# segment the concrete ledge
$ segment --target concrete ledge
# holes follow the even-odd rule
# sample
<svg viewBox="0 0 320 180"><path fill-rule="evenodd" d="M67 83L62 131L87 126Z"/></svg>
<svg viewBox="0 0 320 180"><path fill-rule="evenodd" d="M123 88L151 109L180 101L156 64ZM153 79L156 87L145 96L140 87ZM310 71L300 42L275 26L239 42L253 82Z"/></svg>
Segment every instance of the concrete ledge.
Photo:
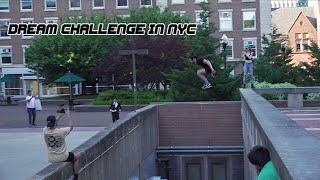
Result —
<svg viewBox="0 0 320 180"><path fill-rule="evenodd" d="M291 88L260 88L262 89L258 88L252 89L254 91L259 94L292 94L297 94L314 93L320 93L320 87L295 87Z"/></svg>
<svg viewBox="0 0 320 180"><path fill-rule="evenodd" d="M242 105L242 110L245 145L245 154L256 144L262 144L268 147L271 154L271 158L275 165L281 179L292 180L302 180L306 179L311 180L318 180L320 176L320 172L318 167L320 167L320 156L318 156L320 149L320 139L313 136L303 128L296 123L269 103L259 95L250 89L241 89ZM250 169L252 167L246 158L247 165ZM247 178L248 180L256 178L255 177Z"/></svg>
<svg viewBox="0 0 320 180"><path fill-rule="evenodd" d="M109 112L110 106L106 106L102 105L100 106L88 105L79 105L75 106L75 111L78 112ZM122 105L124 106L120 106L122 107L122 111L134 111L134 106L132 105ZM138 109L142 108L148 105L138 105L137 108Z"/></svg>
<svg viewBox="0 0 320 180"><path fill-rule="evenodd" d="M100 179L125 180L138 168L142 168L140 171L143 172L143 162L152 152L154 152L159 144L158 120L157 107L152 105L151 105L128 114L126 117L115 122L108 128L100 132L72 151L79 155L80 168L79 179L89 179L93 180ZM41 179L45 180L72 179L73 176L71 163L56 163L48 166L32 177L28 178L30 180ZM144 174L140 174L140 179L145 179Z"/></svg>

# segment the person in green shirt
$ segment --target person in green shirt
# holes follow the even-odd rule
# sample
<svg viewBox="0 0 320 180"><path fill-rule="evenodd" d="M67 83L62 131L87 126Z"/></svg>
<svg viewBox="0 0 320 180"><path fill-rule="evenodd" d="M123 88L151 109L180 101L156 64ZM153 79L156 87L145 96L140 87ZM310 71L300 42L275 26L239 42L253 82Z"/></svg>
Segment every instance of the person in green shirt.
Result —
<svg viewBox="0 0 320 180"><path fill-rule="evenodd" d="M279 180L279 176L274 165L273 164L270 157L268 149L262 146L258 145L254 147L253 147L248 154L248 158L251 164L252 164L256 167L257 173L258 175L257 180Z"/></svg>

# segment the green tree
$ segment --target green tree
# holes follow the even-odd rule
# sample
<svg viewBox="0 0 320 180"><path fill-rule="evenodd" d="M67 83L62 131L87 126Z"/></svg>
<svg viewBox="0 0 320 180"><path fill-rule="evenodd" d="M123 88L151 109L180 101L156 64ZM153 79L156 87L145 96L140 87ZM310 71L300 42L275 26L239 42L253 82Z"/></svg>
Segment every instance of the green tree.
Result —
<svg viewBox="0 0 320 180"><path fill-rule="evenodd" d="M311 46L305 45L305 47L311 51L311 59L314 60L309 63L302 63L300 66L300 72L301 76L303 79L303 85L306 86L319 86L320 84L320 49L317 43L313 41L312 40Z"/></svg>
<svg viewBox="0 0 320 180"><path fill-rule="evenodd" d="M294 67L291 57L292 49L290 48L285 48L281 45L286 42L287 39L281 38L281 34L278 33L276 28L273 28L273 32L269 34L270 38L265 35L263 37L263 43L264 47L261 54L256 61L256 66L254 72L257 81L261 82L265 81L273 84L286 82L294 84L300 84L300 81L298 71L298 67Z"/></svg>
<svg viewBox="0 0 320 180"><path fill-rule="evenodd" d="M159 35L157 36L147 35L141 36L126 36L123 40L121 46L114 48L111 54L100 60L98 65L91 71L104 79L107 77L112 77L112 73L117 77L114 84L127 84L132 83L132 74L129 73L132 71L132 56L118 56L118 50L123 49L148 49L149 53L148 55L140 56L136 56L137 83L142 87L148 85L152 85L158 89L160 82L166 88L168 81L166 77L162 74L172 69L180 68L182 64L182 60L181 56L183 56L190 50L183 36L171 35ZM146 23L148 28L150 23L161 23L168 25L171 23L185 23L190 22L189 18L175 13L168 8L162 9L159 7L153 7L149 8L144 8L134 9L130 11L130 17L125 18L117 17L117 22L134 23Z"/></svg>
<svg viewBox="0 0 320 180"><path fill-rule="evenodd" d="M88 69L95 66L98 60L108 54L108 46L113 45L113 46L119 44L121 36L100 36L78 35L68 36L59 34L54 36L48 36L44 35L35 37L31 46L26 51L26 63L29 68L34 69L33 63L37 63L39 67L39 72L42 77L45 77L47 83L53 83L53 81L63 75L67 72L70 71L86 79L89 84L96 85L95 77L93 77ZM84 16L81 18L74 18L70 20L66 19L62 19L62 22L90 22L95 24L102 23L106 24L108 23L105 16L101 15L97 16L93 15L89 17Z"/></svg>
<svg viewBox="0 0 320 180"><path fill-rule="evenodd" d="M222 70L219 68L223 61L223 59L221 55L216 52L220 46L219 39L212 36L216 30L213 24L207 22L212 12L208 4L209 3L201 3L200 6L203 11L200 15L201 21L203 23L198 26L197 34L194 36L190 36L186 37L186 40L189 44L193 53L209 59L217 68L217 74L215 78L209 77L209 81L213 84L213 88L205 90L201 90L202 81L198 77L196 73L199 68L199 66L188 63L188 58L186 58L185 64L185 68L181 70L174 70L171 72L166 74L170 81L170 96L173 100L178 101L196 101L219 100L234 100L239 99L239 95L238 88L240 85L240 77L233 78L229 75L233 68L230 66L226 69Z"/></svg>

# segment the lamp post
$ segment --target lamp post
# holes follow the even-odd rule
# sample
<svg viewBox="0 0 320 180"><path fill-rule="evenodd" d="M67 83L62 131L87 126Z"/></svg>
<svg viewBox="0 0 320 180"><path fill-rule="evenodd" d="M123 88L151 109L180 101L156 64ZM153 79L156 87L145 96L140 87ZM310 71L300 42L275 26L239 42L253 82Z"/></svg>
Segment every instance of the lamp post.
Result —
<svg viewBox="0 0 320 180"><path fill-rule="evenodd" d="M286 47L286 42L281 42L281 50L284 54L285 53Z"/></svg>
<svg viewBox="0 0 320 180"><path fill-rule="evenodd" d="M40 99L40 90L39 75L39 67L38 63L34 62L36 63L33 63L33 67L36 67L37 77L37 81L38 95L38 99Z"/></svg>
<svg viewBox="0 0 320 180"><path fill-rule="evenodd" d="M221 43L223 48L224 62L224 69L226 69L226 61L227 57L225 56L227 56L226 52L226 48L228 43L228 36L227 38L226 34L222 34L224 35L221 37Z"/></svg>
<svg viewBox="0 0 320 180"><path fill-rule="evenodd" d="M119 50L118 54L121 55L125 56L126 55L130 55L132 56L132 60L133 66L132 64L133 77L133 81L134 97L134 108L136 111L137 107L137 96L136 79L136 61L135 57L136 53L138 55L147 55L148 53L148 49L139 49L135 50Z"/></svg>

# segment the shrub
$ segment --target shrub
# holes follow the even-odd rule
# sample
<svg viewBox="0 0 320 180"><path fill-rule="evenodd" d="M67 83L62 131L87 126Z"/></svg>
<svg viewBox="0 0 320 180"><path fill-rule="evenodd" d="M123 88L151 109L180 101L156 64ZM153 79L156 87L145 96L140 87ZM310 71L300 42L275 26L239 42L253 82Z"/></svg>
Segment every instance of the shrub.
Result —
<svg viewBox="0 0 320 180"><path fill-rule="evenodd" d="M285 82L286 83L281 83L273 84L266 82L255 82L255 87L258 88L283 88L296 87L295 85ZM268 100L286 100L287 98L287 94L262 94L263 97Z"/></svg>
<svg viewBox="0 0 320 180"><path fill-rule="evenodd" d="M320 93L309 93L306 97L306 99L311 100L320 100Z"/></svg>
<svg viewBox="0 0 320 180"><path fill-rule="evenodd" d="M124 105L130 105L134 104L134 91L132 90L110 90L100 93L99 96L93 101L93 105L108 105L112 103L112 96L116 96L119 102ZM165 91L147 90L142 90L144 91L139 91L137 92L138 100L138 104L149 104L152 102L167 102L171 100L167 98L168 91L164 90Z"/></svg>

